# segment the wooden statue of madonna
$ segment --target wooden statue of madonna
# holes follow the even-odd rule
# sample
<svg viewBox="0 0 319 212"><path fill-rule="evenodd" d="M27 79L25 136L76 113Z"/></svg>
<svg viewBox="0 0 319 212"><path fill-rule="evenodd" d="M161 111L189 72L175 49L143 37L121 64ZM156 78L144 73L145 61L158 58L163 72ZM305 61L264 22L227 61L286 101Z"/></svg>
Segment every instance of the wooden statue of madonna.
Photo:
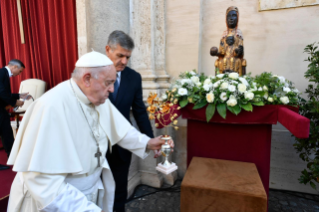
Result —
<svg viewBox="0 0 319 212"><path fill-rule="evenodd" d="M237 72L241 76L246 74L246 66L247 64L245 59L243 58L244 54L244 50L243 37L242 33L238 27L239 15L239 11L237 7L231 6L226 11L226 18L227 30L223 34L222 39L221 37L219 49L216 47L212 47L210 51L211 56L216 56L219 58L215 62L216 74L223 73Z"/></svg>

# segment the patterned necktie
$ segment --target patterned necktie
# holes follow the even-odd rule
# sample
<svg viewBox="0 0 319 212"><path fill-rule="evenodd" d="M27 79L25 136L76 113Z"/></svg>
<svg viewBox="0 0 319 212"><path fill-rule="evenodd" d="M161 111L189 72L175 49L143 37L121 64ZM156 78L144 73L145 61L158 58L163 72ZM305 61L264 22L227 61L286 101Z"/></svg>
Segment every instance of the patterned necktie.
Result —
<svg viewBox="0 0 319 212"><path fill-rule="evenodd" d="M114 88L113 97L115 101L117 96L119 86L118 79L118 73L117 76L116 80L114 84Z"/></svg>

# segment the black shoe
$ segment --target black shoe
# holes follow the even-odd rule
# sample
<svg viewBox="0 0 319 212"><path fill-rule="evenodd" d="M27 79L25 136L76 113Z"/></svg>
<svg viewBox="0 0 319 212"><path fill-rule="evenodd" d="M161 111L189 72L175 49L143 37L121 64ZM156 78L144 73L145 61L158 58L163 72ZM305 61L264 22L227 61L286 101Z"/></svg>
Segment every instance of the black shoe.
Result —
<svg viewBox="0 0 319 212"><path fill-rule="evenodd" d="M0 170L4 170L12 168L10 166L2 165L0 163Z"/></svg>

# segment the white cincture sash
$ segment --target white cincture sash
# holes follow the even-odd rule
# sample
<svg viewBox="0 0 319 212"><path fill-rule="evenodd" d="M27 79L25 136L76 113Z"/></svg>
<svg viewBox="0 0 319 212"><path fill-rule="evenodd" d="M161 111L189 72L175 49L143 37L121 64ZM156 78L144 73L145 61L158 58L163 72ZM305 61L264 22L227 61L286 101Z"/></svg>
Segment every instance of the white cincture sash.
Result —
<svg viewBox="0 0 319 212"><path fill-rule="evenodd" d="M103 167L98 167L93 174L92 174L88 176L84 176L87 174L79 175L74 175L70 174L66 177L65 182L70 184L75 187L79 190L86 196L88 200L96 204L98 203L98 198L101 199L104 197L100 195L104 193L105 192L101 192L101 190L103 191L104 189L103 184L101 179L101 175Z"/></svg>

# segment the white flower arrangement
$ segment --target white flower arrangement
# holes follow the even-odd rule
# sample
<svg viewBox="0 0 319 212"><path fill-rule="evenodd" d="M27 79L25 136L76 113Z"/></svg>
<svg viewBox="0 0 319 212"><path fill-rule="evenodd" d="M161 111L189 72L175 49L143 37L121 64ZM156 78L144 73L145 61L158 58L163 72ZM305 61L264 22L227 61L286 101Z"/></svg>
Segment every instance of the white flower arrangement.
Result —
<svg viewBox="0 0 319 212"><path fill-rule="evenodd" d="M237 73L223 74L208 77L202 74L197 74L195 70L191 72L186 72L181 74L179 79L172 85L171 89L167 91L167 100L183 107L190 103L194 104L194 109L198 109L207 106L206 111L206 118L208 122L215 113L215 110L225 119L227 110L237 115L242 111L240 110L252 111L254 106L262 106L266 104L298 105L300 92L293 85L293 83L280 76L276 76L266 72L253 78L249 75L245 75L244 77L240 77Z"/></svg>

